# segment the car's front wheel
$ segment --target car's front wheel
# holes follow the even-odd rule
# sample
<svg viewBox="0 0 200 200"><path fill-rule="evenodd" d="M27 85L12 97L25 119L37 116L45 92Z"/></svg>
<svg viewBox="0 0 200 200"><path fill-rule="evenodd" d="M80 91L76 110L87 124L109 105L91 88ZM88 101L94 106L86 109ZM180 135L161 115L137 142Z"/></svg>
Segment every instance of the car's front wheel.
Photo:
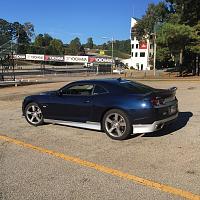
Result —
<svg viewBox="0 0 200 200"><path fill-rule="evenodd" d="M37 103L31 102L33 103L30 103L26 106L25 111L25 117L28 123L35 126L39 126L39 125L43 124L44 120L43 122L43 116L42 112L40 108Z"/></svg>
<svg viewBox="0 0 200 200"><path fill-rule="evenodd" d="M117 140L122 140L127 139L131 132L131 125L127 116L122 110L117 109L113 109L111 110L110 110L104 115L102 123L103 129L110 138Z"/></svg>

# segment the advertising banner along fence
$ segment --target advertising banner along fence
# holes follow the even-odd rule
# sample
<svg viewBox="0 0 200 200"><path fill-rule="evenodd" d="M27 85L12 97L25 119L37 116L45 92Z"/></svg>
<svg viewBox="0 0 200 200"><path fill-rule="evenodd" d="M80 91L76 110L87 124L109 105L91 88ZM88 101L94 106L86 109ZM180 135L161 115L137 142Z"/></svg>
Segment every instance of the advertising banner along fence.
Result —
<svg viewBox="0 0 200 200"><path fill-rule="evenodd" d="M38 54L26 54L26 60L40 61L44 61L44 55Z"/></svg>
<svg viewBox="0 0 200 200"><path fill-rule="evenodd" d="M64 56L65 60L65 62L71 62L74 63L72 62L81 63L87 63L88 61L88 56Z"/></svg>
<svg viewBox="0 0 200 200"><path fill-rule="evenodd" d="M78 63L100 63L98 64L105 63L112 63L112 59L107 57L100 57L78 56L64 55L66 56L58 55L51 55L33 54L14 54L13 57L15 59L27 60L36 61L44 61L61 62Z"/></svg>
<svg viewBox="0 0 200 200"><path fill-rule="evenodd" d="M13 59L20 59L25 60L26 59L26 55L24 54L17 54L19 55L15 54L13 55Z"/></svg>
<svg viewBox="0 0 200 200"><path fill-rule="evenodd" d="M44 57L44 61L51 61L60 62L64 62L64 56L60 56L54 55L56 56L49 55L45 55Z"/></svg>
<svg viewBox="0 0 200 200"><path fill-rule="evenodd" d="M101 57L96 57L95 59L96 61L94 62L101 63L112 63L112 59L111 58Z"/></svg>

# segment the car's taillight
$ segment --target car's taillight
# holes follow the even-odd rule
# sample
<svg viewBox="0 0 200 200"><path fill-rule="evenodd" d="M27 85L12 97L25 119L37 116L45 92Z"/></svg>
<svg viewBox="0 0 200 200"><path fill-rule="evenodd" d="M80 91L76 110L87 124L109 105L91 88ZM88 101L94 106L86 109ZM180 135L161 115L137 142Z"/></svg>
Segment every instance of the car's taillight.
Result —
<svg viewBox="0 0 200 200"><path fill-rule="evenodd" d="M159 106L164 104L164 100L158 97L152 97L151 102L153 106Z"/></svg>

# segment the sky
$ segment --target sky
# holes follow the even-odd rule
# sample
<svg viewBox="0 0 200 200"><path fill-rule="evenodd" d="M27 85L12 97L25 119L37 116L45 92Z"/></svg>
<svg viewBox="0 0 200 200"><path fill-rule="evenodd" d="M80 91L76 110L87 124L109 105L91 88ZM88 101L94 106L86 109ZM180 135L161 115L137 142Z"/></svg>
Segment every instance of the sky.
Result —
<svg viewBox="0 0 200 200"><path fill-rule="evenodd" d="M30 22L34 25L36 35L40 33L47 33L56 38L61 39L64 43L68 43L76 37L80 38L82 43L86 43L88 37L92 37L94 42L97 44L101 44L109 40L113 37L116 40L124 40L130 38L130 27L131 17L141 18L144 14L149 3L158 3L160 0L35 0L31 1L25 0L1 0L0 9L0 17L10 22L13 22L17 21L21 23Z"/></svg>

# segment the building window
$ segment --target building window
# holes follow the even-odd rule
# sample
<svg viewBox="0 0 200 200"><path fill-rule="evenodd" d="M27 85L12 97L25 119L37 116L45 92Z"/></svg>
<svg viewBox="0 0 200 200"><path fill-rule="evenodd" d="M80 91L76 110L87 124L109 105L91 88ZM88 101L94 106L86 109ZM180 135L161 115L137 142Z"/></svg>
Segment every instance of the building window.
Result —
<svg viewBox="0 0 200 200"><path fill-rule="evenodd" d="M136 49L138 49L139 45L140 44L136 44Z"/></svg>
<svg viewBox="0 0 200 200"><path fill-rule="evenodd" d="M139 63L136 63L136 66L139 71Z"/></svg>
<svg viewBox="0 0 200 200"><path fill-rule="evenodd" d="M135 57L138 57L138 53L136 51L135 53Z"/></svg>
<svg viewBox="0 0 200 200"><path fill-rule="evenodd" d="M133 58L133 51L131 55L132 55Z"/></svg>
<svg viewBox="0 0 200 200"><path fill-rule="evenodd" d="M152 57L152 53L150 51L149 56L150 57Z"/></svg>
<svg viewBox="0 0 200 200"><path fill-rule="evenodd" d="M134 44L132 44L132 49L134 49Z"/></svg>
<svg viewBox="0 0 200 200"><path fill-rule="evenodd" d="M145 57L145 52L141 52L140 55L140 57Z"/></svg>
<svg viewBox="0 0 200 200"><path fill-rule="evenodd" d="M153 49L153 44L150 44L150 49Z"/></svg>

